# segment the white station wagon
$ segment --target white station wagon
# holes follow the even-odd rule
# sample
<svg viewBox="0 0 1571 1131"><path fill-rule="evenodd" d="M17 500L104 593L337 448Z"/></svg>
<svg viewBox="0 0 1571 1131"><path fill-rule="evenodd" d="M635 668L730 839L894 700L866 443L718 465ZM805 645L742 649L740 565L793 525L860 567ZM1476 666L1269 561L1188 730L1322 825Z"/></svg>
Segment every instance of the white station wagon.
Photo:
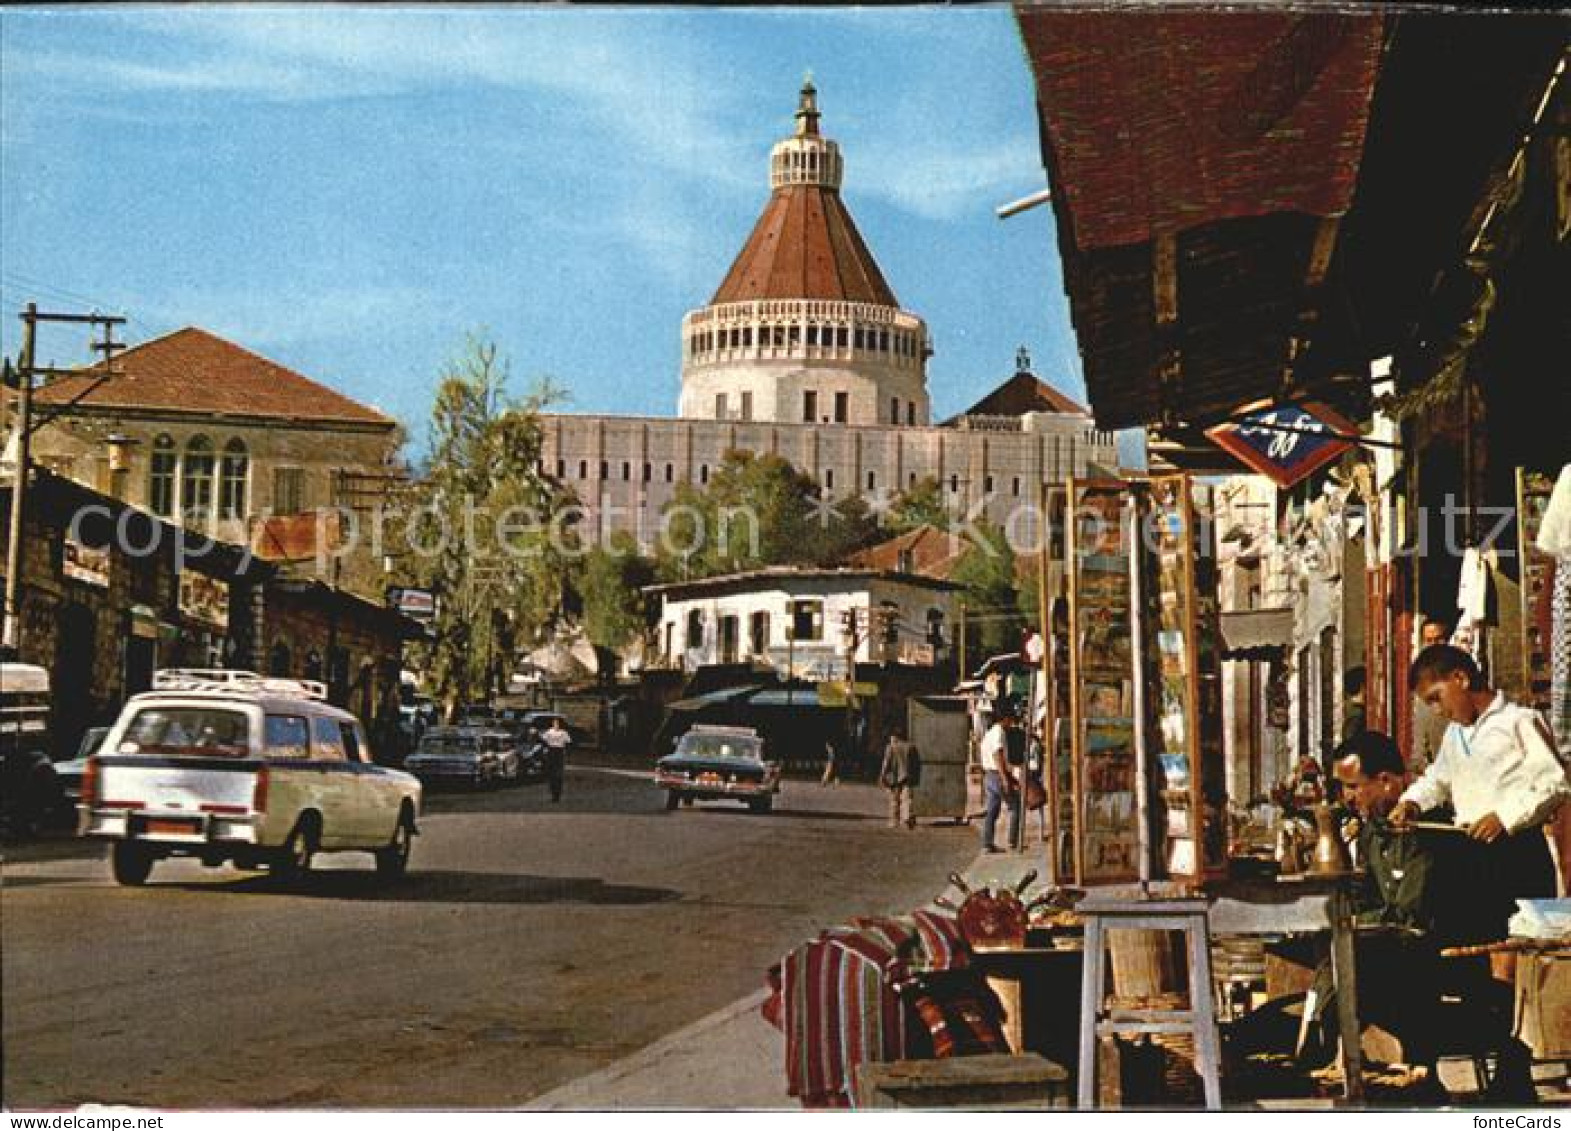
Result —
<svg viewBox="0 0 1571 1131"><path fill-rule="evenodd" d="M178 856L194 857L213 867L229 862L246 869L264 868L282 879L301 876L319 851L363 851L373 853L379 874L394 879L406 872L422 803L421 785L412 775L373 764L361 724L354 716L325 702L326 688L318 682L270 678L228 670L176 669L157 673L153 691L130 698L84 772L78 814L80 835L111 841L113 875L120 884L143 884L157 860Z"/></svg>

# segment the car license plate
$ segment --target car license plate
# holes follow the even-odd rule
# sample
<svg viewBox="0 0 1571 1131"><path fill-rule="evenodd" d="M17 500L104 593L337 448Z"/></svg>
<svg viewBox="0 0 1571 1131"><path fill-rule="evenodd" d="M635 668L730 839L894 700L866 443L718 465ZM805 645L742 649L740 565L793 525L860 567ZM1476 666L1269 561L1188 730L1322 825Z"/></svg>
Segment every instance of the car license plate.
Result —
<svg viewBox="0 0 1571 1131"><path fill-rule="evenodd" d="M700 775L698 780L702 783L709 784L719 784L721 780L720 774L713 772L705 772Z"/></svg>
<svg viewBox="0 0 1571 1131"><path fill-rule="evenodd" d="M200 822L190 819L169 819L149 818L146 823L145 828L148 833L178 835L193 835L200 831Z"/></svg>

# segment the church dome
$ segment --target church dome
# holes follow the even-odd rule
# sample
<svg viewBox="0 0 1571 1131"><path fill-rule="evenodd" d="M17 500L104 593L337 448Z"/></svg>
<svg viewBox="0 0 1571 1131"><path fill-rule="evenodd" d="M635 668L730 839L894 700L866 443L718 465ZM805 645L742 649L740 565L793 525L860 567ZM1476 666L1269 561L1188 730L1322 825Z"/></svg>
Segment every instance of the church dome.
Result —
<svg viewBox="0 0 1571 1131"><path fill-rule="evenodd" d="M895 307L899 304L839 195L844 164L837 144L819 133L816 88L809 80L802 88L795 135L779 142L771 152L771 195L758 222L711 301L711 305L764 299L820 299L869 303Z"/></svg>
<svg viewBox="0 0 1571 1131"><path fill-rule="evenodd" d="M844 165L838 144L820 132L816 89L809 79L801 89L794 133L773 146L770 163L770 196L751 234L708 304L683 319L682 418L923 427L931 421L924 369L932 349L924 321L901 307L840 197Z"/></svg>

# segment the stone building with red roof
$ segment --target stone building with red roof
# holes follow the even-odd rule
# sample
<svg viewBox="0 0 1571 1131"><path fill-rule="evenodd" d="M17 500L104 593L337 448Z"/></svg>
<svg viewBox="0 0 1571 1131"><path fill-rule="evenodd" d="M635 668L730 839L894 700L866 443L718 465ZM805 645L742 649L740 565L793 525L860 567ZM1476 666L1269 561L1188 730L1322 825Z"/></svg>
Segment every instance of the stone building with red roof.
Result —
<svg viewBox="0 0 1571 1131"><path fill-rule="evenodd" d="M684 318L677 418L551 414L544 417L544 469L578 494L593 537L626 530L648 547L659 538L662 509L683 481L702 487L730 449L779 455L813 477L827 500L859 495L875 506L926 478L941 482L946 503L964 515L984 514L1007 527L1011 516L1034 505L1037 484L1117 467L1113 434L1098 428L1084 408L1033 375L1022 350L1015 375L961 416L935 425L927 385L927 363L935 348L924 318L902 307L841 197L845 163L838 144L821 132L817 93L810 81L801 90L794 133L776 144L770 158L770 194L756 224L709 302ZM1017 531L1029 539L1030 518Z"/></svg>
<svg viewBox="0 0 1571 1131"><path fill-rule="evenodd" d="M272 516L306 516L317 508L347 504L345 485L385 478L400 440L395 420L303 375L203 329L188 327L129 348L115 358L113 376L101 364L52 381L35 393L35 418L47 422L34 434L34 459L53 471L156 515L235 543L254 545L263 556L284 557L269 552L267 520Z"/></svg>

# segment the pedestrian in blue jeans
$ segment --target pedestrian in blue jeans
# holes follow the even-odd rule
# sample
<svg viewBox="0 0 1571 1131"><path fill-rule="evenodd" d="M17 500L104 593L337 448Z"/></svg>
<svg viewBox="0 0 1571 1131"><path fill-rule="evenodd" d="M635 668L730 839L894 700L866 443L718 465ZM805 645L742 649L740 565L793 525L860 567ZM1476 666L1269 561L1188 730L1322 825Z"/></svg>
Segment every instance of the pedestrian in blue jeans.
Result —
<svg viewBox="0 0 1571 1131"><path fill-rule="evenodd" d="M1007 759L1011 733L1018 725L1018 718L1011 712L1003 711L982 739L981 759L984 770L984 788L985 806L982 832L983 852L996 853L1002 850L996 845L995 836L998 817L1007 800L1009 804L1009 843L1014 844L1018 839L1021 807L1013 801L1019 792L1020 785Z"/></svg>

